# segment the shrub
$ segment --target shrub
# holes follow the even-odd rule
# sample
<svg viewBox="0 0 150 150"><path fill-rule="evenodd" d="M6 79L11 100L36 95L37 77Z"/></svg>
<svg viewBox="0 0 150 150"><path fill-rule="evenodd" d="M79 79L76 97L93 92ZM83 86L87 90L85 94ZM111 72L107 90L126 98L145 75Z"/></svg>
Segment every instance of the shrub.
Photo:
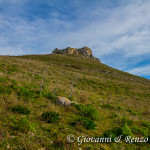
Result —
<svg viewBox="0 0 150 150"><path fill-rule="evenodd" d="M120 135L127 136L128 136L128 135L132 137L133 135L131 130L128 126L127 123L124 123L122 127L120 129Z"/></svg>
<svg viewBox="0 0 150 150"><path fill-rule="evenodd" d="M30 123L26 117L21 118L16 124L16 128L15 126L16 130L19 130L21 132L26 133L30 131L35 131L35 129L32 123Z"/></svg>
<svg viewBox="0 0 150 150"><path fill-rule="evenodd" d="M115 137L119 134L118 133L119 128L117 127L116 127L112 129L107 131L104 131L103 136L104 137L109 137L107 138L111 137L113 142L114 142Z"/></svg>
<svg viewBox="0 0 150 150"><path fill-rule="evenodd" d="M48 92L46 96L46 98L52 100L52 101L56 98L55 94L51 93L53 92Z"/></svg>
<svg viewBox="0 0 150 150"><path fill-rule="evenodd" d="M133 121L128 119L125 117L122 118L122 123L127 123L127 125L133 125Z"/></svg>
<svg viewBox="0 0 150 150"><path fill-rule="evenodd" d="M146 121L143 121L142 124L142 126L146 127L150 129L150 122Z"/></svg>
<svg viewBox="0 0 150 150"><path fill-rule="evenodd" d="M131 127L132 132L135 134L141 134L145 136L148 136L149 132L149 129L145 127L139 127L135 125Z"/></svg>
<svg viewBox="0 0 150 150"><path fill-rule="evenodd" d="M43 114L41 115L43 119L44 120L48 123L53 123L58 122L60 118L59 117L59 113L55 112L43 112L45 113L41 113Z"/></svg>
<svg viewBox="0 0 150 150"><path fill-rule="evenodd" d="M23 98L23 99L27 101L31 98L33 98L34 94L35 93L31 90L25 87L19 87L18 96Z"/></svg>
<svg viewBox="0 0 150 150"><path fill-rule="evenodd" d="M46 98L52 101L53 103L56 97L56 95L54 93L45 91L42 91L41 95Z"/></svg>
<svg viewBox="0 0 150 150"><path fill-rule="evenodd" d="M75 106L80 112L80 114L86 117L88 117L93 120L97 120L99 118L99 114L97 110L90 105L86 105L86 106L79 104L81 105L76 104L72 105Z"/></svg>
<svg viewBox="0 0 150 150"><path fill-rule="evenodd" d="M94 122L88 118L84 117L80 117L76 119L70 124L74 126L77 125L81 125L87 129L95 129L96 126Z"/></svg>
<svg viewBox="0 0 150 150"><path fill-rule="evenodd" d="M127 136L131 136L132 138L133 135L130 128L127 126L127 123L123 123L121 127L116 127L110 130L104 132L103 135L105 137L111 137L112 135L112 139L114 142L114 138L120 135L123 135L123 137Z"/></svg>
<svg viewBox="0 0 150 150"><path fill-rule="evenodd" d="M15 112L26 115L31 113L30 112L30 111L27 107L19 105L15 105L17 106L12 106L10 109L14 112Z"/></svg>

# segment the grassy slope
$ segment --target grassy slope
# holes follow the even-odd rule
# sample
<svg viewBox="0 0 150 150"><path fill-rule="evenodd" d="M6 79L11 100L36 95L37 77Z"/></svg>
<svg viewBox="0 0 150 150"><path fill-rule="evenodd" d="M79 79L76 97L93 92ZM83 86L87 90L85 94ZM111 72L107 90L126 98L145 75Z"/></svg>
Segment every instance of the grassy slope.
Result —
<svg viewBox="0 0 150 150"><path fill-rule="evenodd" d="M104 132L115 127L120 127L122 123L122 120L125 120L135 136L149 136L150 128L150 80L138 77L109 67L101 63L95 62L87 58L79 58L75 56L53 55L29 55L31 56L9 57L0 56L0 97L1 101L0 112L0 148L5 150L8 145L12 149L37 149L41 148L54 149L74 149L91 147L92 150L101 147L101 149L137 149L140 147L143 149L148 149L149 144L135 144L121 143L123 144L113 143L109 144L105 143L86 143L79 146L77 142L69 144L66 139L68 134L74 134L75 136L86 135L90 137L98 136L102 136ZM90 104L99 112L99 118L93 121L96 125L95 130L88 130L81 124L74 126L70 124L81 115L80 111L73 106L65 107L55 105L52 99L52 94L56 96L64 96L80 104L85 105ZM41 118L41 114L46 111L58 112L61 118L58 123L47 123ZM25 115L13 112L11 108L17 105L26 106L32 113ZM40 97L40 86L42 81L43 73L45 73L46 81L46 89L44 88Z"/></svg>

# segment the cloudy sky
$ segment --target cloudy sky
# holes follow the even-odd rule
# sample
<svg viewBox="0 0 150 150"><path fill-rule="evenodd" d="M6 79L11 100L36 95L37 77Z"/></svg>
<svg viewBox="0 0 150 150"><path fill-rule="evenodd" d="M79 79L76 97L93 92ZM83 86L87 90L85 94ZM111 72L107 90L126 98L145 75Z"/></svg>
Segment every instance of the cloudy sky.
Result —
<svg viewBox="0 0 150 150"><path fill-rule="evenodd" d="M0 55L13 55L36 54L45 54L50 53L56 47L61 49L69 46L72 47L79 48L85 46L90 47L93 51L94 56L99 58L104 63L112 67L137 75L148 78L150 78L150 0L0 0Z"/></svg>

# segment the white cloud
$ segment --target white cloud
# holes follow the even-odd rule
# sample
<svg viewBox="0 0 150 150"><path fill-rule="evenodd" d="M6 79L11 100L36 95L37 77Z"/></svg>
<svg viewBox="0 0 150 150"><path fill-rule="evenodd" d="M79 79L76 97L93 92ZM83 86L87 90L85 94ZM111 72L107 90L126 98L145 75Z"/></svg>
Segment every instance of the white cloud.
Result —
<svg viewBox="0 0 150 150"><path fill-rule="evenodd" d="M142 76L150 76L150 65L142 67L132 69L127 71L128 72L135 75Z"/></svg>
<svg viewBox="0 0 150 150"><path fill-rule="evenodd" d="M93 11L87 11L88 9L83 10L79 9L77 14L82 14L76 18L78 18L76 21L64 20L59 19L62 14L57 13L57 15L47 20L41 19L37 19L32 22L28 22L22 18L13 18L12 19L10 15L6 20L4 15L0 22L2 22L1 27L2 30L6 28L7 31L3 34L7 34L9 36L0 36L8 40L13 36L14 44L19 41L24 50L26 46L30 46L30 42L36 43L36 41L41 42L42 45L46 45L50 47L43 47L43 49L50 49L51 45L55 45L60 47L60 48L68 45L73 46L79 47L83 45L87 45L93 48L95 55L99 56L99 57L105 54L109 54L113 52L124 51L124 55L129 56L139 55L144 54L150 53L150 43L148 42L150 39L149 23L150 21L150 2L148 1L142 4L138 2L133 4L133 3L113 9L111 9L106 12L106 16L102 19L102 15L100 18L97 18L93 21L86 20L87 16L95 16L92 14L100 14L100 12L105 15L104 9L97 9ZM81 28L75 29L78 23ZM33 48L31 45L31 49ZM44 38L45 40L41 39Z"/></svg>

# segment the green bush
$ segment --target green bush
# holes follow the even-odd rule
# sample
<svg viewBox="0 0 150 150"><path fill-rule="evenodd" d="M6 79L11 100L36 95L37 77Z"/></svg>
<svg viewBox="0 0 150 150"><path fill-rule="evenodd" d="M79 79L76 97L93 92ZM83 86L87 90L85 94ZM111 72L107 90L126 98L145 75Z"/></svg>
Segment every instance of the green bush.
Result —
<svg viewBox="0 0 150 150"><path fill-rule="evenodd" d="M128 126L127 123L124 123L120 129L120 135L127 136L128 136L128 135L132 137L133 135L132 131L131 130Z"/></svg>
<svg viewBox="0 0 150 150"><path fill-rule="evenodd" d="M139 127L135 125L131 127L131 129L133 133L138 135L141 134L145 136L148 136L149 133L149 129L146 127Z"/></svg>
<svg viewBox="0 0 150 150"><path fill-rule="evenodd" d="M27 107L19 105L15 105L17 106L13 106L9 108L14 112L15 112L26 115L31 113L30 112L30 111Z"/></svg>
<svg viewBox="0 0 150 150"><path fill-rule="evenodd" d="M132 138L133 135L131 130L127 125L127 123L123 123L121 127L116 127L110 130L104 132L103 135L105 137L111 137L112 135L112 139L114 142L114 138L120 135L123 135L123 137L127 136L131 136Z"/></svg>
<svg viewBox="0 0 150 150"><path fill-rule="evenodd" d="M142 126L146 127L150 129L150 122L146 121L143 121L142 124Z"/></svg>
<svg viewBox="0 0 150 150"><path fill-rule="evenodd" d="M56 98L55 94L51 93L53 92L48 92L46 96L47 99L54 100Z"/></svg>
<svg viewBox="0 0 150 150"><path fill-rule="evenodd" d="M26 133L30 131L35 131L34 125L30 122L28 121L27 117L22 117L16 124L16 125L15 129L21 132Z"/></svg>
<svg viewBox="0 0 150 150"><path fill-rule="evenodd" d="M88 117L93 120L97 120L99 118L99 114L97 110L90 105L86 105L86 106L79 104L81 105L76 104L72 105L77 108L78 111L79 109L80 115L86 116L84 117Z"/></svg>
<svg viewBox="0 0 150 150"><path fill-rule="evenodd" d="M42 91L41 94L42 96L52 101L53 103L56 97L56 95L54 93L45 91Z"/></svg>
<svg viewBox="0 0 150 150"><path fill-rule="evenodd" d="M122 118L122 123L128 123L126 124L130 126L133 125L133 121L128 119L125 117Z"/></svg>
<svg viewBox="0 0 150 150"><path fill-rule="evenodd" d="M117 127L116 127L110 130L104 131L103 136L104 137L106 137L110 138L111 136L113 143L115 138L115 137L119 136L118 130L120 129Z"/></svg>
<svg viewBox="0 0 150 150"><path fill-rule="evenodd" d="M87 130L90 129L95 129L96 126L94 122L88 118L86 117L80 117L76 119L70 124L74 126L77 125L81 125L87 129Z"/></svg>
<svg viewBox="0 0 150 150"><path fill-rule="evenodd" d="M60 118L58 117L60 116L59 113L55 112L43 112L45 113L41 113L43 114L41 115L43 120L44 120L48 123L53 123L58 122Z"/></svg>
<svg viewBox="0 0 150 150"><path fill-rule="evenodd" d="M27 101L30 99L32 99L34 96L34 91L31 90L25 87L20 87L17 89L19 89L18 93L17 93L20 98L22 98Z"/></svg>

